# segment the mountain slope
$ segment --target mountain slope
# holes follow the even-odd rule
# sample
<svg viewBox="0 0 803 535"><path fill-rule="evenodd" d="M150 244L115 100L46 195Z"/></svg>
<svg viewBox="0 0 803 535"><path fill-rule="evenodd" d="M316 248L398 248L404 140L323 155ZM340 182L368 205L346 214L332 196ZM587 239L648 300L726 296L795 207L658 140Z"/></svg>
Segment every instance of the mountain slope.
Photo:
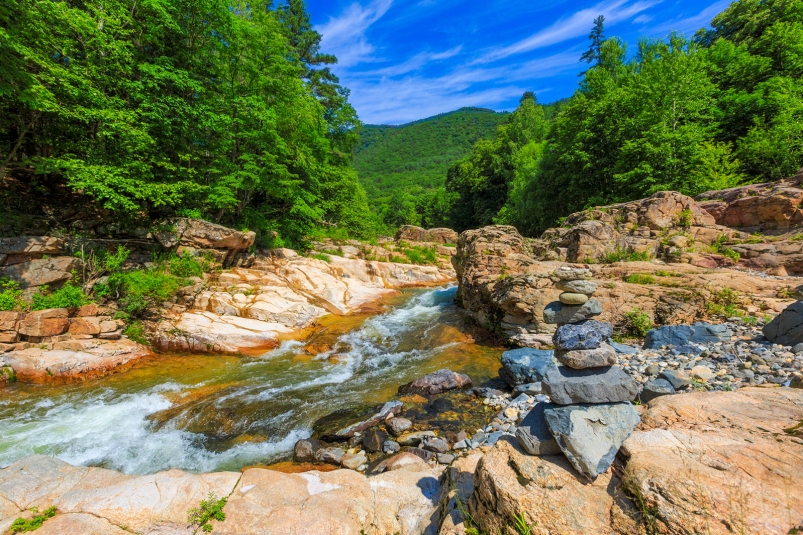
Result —
<svg viewBox="0 0 803 535"><path fill-rule="evenodd" d="M354 156L353 164L372 203L381 202L400 189L413 194L443 186L447 169L452 163L466 155L477 140L494 137L496 127L504 121L508 114L480 108L462 108L455 111L399 126L379 125L366 125L361 135L361 143Z"/></svg>

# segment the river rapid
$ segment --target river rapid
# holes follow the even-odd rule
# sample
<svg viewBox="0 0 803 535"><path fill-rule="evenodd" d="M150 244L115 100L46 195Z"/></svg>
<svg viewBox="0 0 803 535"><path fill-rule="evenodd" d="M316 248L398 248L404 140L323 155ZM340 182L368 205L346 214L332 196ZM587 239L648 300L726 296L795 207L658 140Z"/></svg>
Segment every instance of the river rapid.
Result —
<svg viewBox="0 0 803 535"><path fill-rule="evenodd" d="M0 468L31 454L51 455L75 465L100 466L137 475L175 468L198 472L240 469L245 466L271 464L288 458L295 441L312 435L312 422L334 411L391 400L399 386L423 374L446 367L469 374L477 385L497 374L501 349L475 344L467 334L463 319L453 303L456 287L406 291L389 303L384 314L323 318L320 325L299 340L287 340L276 349L257 355L183 355L159 356L128 371L85 383L58 385L11 385L0 392Z"/></svg>

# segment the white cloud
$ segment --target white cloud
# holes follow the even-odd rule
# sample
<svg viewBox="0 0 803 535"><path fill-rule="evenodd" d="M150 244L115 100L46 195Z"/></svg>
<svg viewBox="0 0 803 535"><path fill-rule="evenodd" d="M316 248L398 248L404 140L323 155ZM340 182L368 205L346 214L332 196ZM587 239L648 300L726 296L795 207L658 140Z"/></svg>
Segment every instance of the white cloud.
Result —
<svg viewBox="0 0 803 535"><path fill-rule="evenodd" d="M460 53L462 46L458 46L449 50L438 53L423 52L413 56L401 63L389 67L356 73L361 76L397 76L418 70L422 68L432 61L439 61L453 57Z"/></svg>
<svg viewBox="0 0 803 535"><path fill-rule="evenodd" d="M606 0L591 7L577 12L568 17L562 19L530 36L511 45L494 50L477 59L476 63L485 63L495 61L516 54L526 52L554 44L583 35L589 32L596 17L604 14L606 24L612 24L629 18L661 2L663 0L647 0L630 3L629 0Z"/></svg>
<svg viewBox="0 0 803 535"><path fill-rule="evenodd" d="M315 28L322 36L322 49L337 56L340 67L349 67L365 61L371 61L376 48L367 41L365 33L369 27L383 16L391 6L394 0L375 0L366 6L362 6L357 3L352 4L338 17L331 18L325 23Z"/></svg>
<svg viewBox="0 0 803 535"><path fill-rule="evenodd" d="M633 22L637 24L645 24L653 20L653 17L649 15L641 15L633 19Z"/></svg>
<svg viewBox="0 0 803 535"><path fill-rule="evenodd" d="M715 16L726 8L731 2L731 0L721 0L706 8L698 14L687 18L670 21L655 27L650 30L653 35L659 35L662 37L671 31L676 31L688 34L696 32L699 29L708 26L713 18Z"/></svg>

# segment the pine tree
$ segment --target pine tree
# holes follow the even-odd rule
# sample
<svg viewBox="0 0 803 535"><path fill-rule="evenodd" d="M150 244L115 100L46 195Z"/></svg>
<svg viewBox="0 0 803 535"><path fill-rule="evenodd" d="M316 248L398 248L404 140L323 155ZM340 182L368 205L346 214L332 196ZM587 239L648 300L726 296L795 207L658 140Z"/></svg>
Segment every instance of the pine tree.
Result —
<svg viewBox="0 0 803 535"><path fill-rule="evenodd" d="M594 21L594 26L589 36L591 43L588 50L581 55L581 60L587 63L597 65L600 63L601 57L602 45L605 40L604 29L604 23L605 19L604 15L599 15ZM585 71L579 74L583 76Z"/></svg>

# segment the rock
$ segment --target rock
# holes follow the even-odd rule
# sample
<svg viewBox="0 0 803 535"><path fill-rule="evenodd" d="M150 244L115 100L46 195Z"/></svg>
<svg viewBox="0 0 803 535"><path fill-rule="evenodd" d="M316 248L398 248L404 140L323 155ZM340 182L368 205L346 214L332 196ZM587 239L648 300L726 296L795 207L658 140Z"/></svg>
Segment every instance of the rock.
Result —
<svg viewBox="0 0 803 535"><path fill-rule="evenodd" d="M471 379L466 375L457 373L447 369L442 369L419 378L399 388L399 393L413 393L433 395L438 394L445 391L470 387L472 384Z"/></svg>
<svg viewBox="0 0 803 535"><path fill-rule="evenodd" d="M633 355L638 354L639 350L638 349L628 345L615 342L611 338L607 342L618 354L622 354Z"/></svg>
<svg viewBox="0 0 803 535"><path fill-rule="evenodd" d="M685 372L678 370L665 370L658 374L658 378L665 380L670 383L675 390L681 389L691 384L691 378Z"/></svg>
<svg viewBox="0 0 803 535"><path fill-rule="evenodd" d="M546 306L543 312L544 322L548 324L556 324L577 323L589 319L602 313L602 307L600 302L595 299L591 299L579 306L572 306L564 305L559 302L553 302Z"/></svg>
<svg viewBox="0 0 803 535"><path fill-rule="evenodd" d="M60 255L68 252L68 246L66 238L47 236L22 236L18 237L8 237L0 238L0 253L8 255L34 256L45 255Z"/></svg>
<svg viewBox="0 0 803 535"><path fill-rule="evenodd" d="M789 490L803 470L800 444L793 442L795 437L783 431L803 420L803 391L783 388L742 388L733 392L699 392L659 398L642 415L642 425L623 445L621 453L627 459L624 478L649 506L664 533L709 533L713 535L726 535L734 532L749 533L784 534L803 517L803 494Z"/></svg>
<svg viewBox="0 0 803 535"><path fill-rule="evenodd" d="M657 364L654 363L647 366L645 371L646 375L655 376L659 374L661 369Z"/></svg>
<svg viewBox="0 0 803 535"><path fill-rule="evenodd" d="M341 466L353 470L358 470L362 466L367 464L368 460L366 456L362 454L344 454L340 461Z"/></svg>
<svg viewBox="0 0 803 535"><path fill-rule="evenodd" d="M390 440L386 440L383 444L382 449L383 453L395 453L400 451L400 444L394 441Z"/></svg>
<svg viewBox="0 0 803 535"><path fill-rule="evenodd" d="M516 438L523 449L530 455L556 455L560 453L560 449L549 429L544 416L544 410L552 405L547 403L536 403L533 408L529 411L517 428L516 433Z"/></svg>
<svg viewBox="0 0 803 535"><path fill-rule="evenodd" d="M454 230L446 228L435 228L428 230L412 225L403 225L397 232L395 236L395 240L416 241L421 242L450 243L456 243L459 235Z"/></svg>
<svg viewBox="0 0 803 535"><path fill-rule="evenodd" d="M670 345L681 346L687 344L689 340L695 332L691 326L685 325L667 325L650 330L646 335L643 349L658 349L662 346Z"/></svg>
<svg viewBox="0 0 803 535"><path fill-rule="evenodd" d="M552 406L545 409L544 414L547 423L558 445L577 471L592 479L608 470L623 442L633 432L640 421L639 414L630 402L590 405Z"/></svg>
<svg viewBox="0 0 803 535"><path fill-rule="evenodd" d="M444 453L450 450L449 443L445 439L438 437L431 437L425 438L421 441L421 448L437 453Z"/></svg>
<svg viewBox="0 0 803 535"><path fill-rule="evenodd" d="M0 331L17 331L18 322L23 318L23 314L18 312L12 311L0 311Z"/></svg>
<svg viewBox="0 0 803 535"><path fill-rule="evenodd" d="M524 393L530 395L536 395L542 393L542 384L540 381L538 382L521 384L514 387L514 393L518 395Z"/></svg>
<svg viewBox="0 0 803 535"><path fill-rule="evenodd" d="M241 232L220 225L197 219L183 218L174 218L161 225L170 229L153 233L155 239L166 248L171 248L180 243L185 245L202 249L224 249L237 251L247 249L254 243L256 235L254 231Z"/></svg>
<svg viewBox="0 0 803 535"><path fill-rule="evenodd" d="M63 308L37 311L26 314L24 318L19 324L18 330L21 334L36 337L47 337L59 335L67 331L70 324L68 309Z"/></svg>
<svg viewBox="0 0 803 535"><path fill-rule="evenodd" d="M101 315L100 309L97 304L93 303L89 303L91 304L84 305L78 308L76 312L75 316L81 318L85 317L89 317Z"/></svg>
<svg viewBox="0 0 803 535"><path fill-rule="evenodd" d="M505 351L501 358L503 368L498 372L508 385L512 387L523 384L528 383L540 382L548 369L556 366L553 350L541 350L529 348L521 348L519 349Z"/></svg>
<svg viewBox="0 0 803 535"><path fill-rule="evenodd" d="M611 366L617 363L615 349L603 342L600 346L594 349L562 350L556 350L555 355L558 361L571 368L578 369L594 368Z"/></svg>
<svg viewBox="0 0 803 535"><path fill-rule="evenodd" d="M429 466L426 461L419 456L408 452L403 452L388 456L370 465L367 471L372 475L378 474L388 471L402 471L419 472L429 470Z"/></svg>
<svg viewBox="0 0 803 535"><path fill-rule="evenodd" d="M386 422L386 426L391 435L395 436L399 436L412 427L412 423L409 419L398 417L394 417Z"/></svg>
<svg viewBox="0 0 803 535"><path fill-rule="evenodd" d="M382 451L383 443L389 439L388 435L375 427L372 427L364 432L362 439L362 443L367 451L373 453Z"/></svg>
<svg viewBox="0 0 803 535"><path fill-rule="evenodd" d="M792 351L795 354L803 352L803 343L798 343L793 346Z"/></svg>
<svg viewBox="0 0 803 535"><path fill-rule="evenodd" d="M803 343L803 301L795 301L763 327L762 331L765 337L772 342L787 346L793 346L797 344Z"/></svg>
<svg viewBox="0 0 803 535"><path fill-rule="evenodd" d="M297 441L294 447L293 456L293 460L297 462L313 462L315 459L315 453L323 447L323 443L317 439L309 438Z"/></svg>
<svg viewBox="0 0 803 535"><path fill-rule="evenodd" d="M674 347L669 351L673 355L679 355L683 354L688 355L697 356L703 353L706 348L702 346L691 344L687 344L679 346Z"/></svg>
<svg viewBox="0 0 803 535"><path fill-rule="evenodd" d="M69 326L69 333L75 335L98 335L101 331L100 326L101 322L99 317L79 317L71 319ZM116 323L115 328L116 330Z"/></svg>
<svg viewBox="0 0 803 535"><path fill-rule="evenodd" d="M324 433L323 439L333 441L344 440L353 437L356 433L360 433L379 424L387 419L389 415L401 412L404 406L402 402L393 400L385 403L379 408L378 412L368 418L339 429L333 433ZM388 437L387 436L378 442L379 446Z"/></svg>
<svg viewBox="0 0 803 535"><path fill-rule="evenodd" d="M548 370L542 383L545 392L553 402L559 405L567 405L579 403L605 403L628 402L634 399L638 392L638 384L620 368L616 367L577 370L563 366Z"/></svg>
<svg viewBox="0 0 803 535"><path fill-rule="evenodd" d="M710 381L714 379L715 375L713 371L709 368L705 366L694 366L690 371L690 375L695 378L705 381Z"/></svg>
<svg viewBox="0 0 803 535"><path fill-rule="evenodd" d="M591 272L589 268L578 266L572 266L568 265L566 266L562 266L554 272L554 276L564 281L571 281L587 279L591 278Z"/></svg>
<svg viewBox="0 0 803 535"><path fill-rule="evenodd" d="M431 451L416 447L405 447L402 451L415 455L428 462L434 458L435 454Z"/></svg>
<svg viewBox="0 0 803 535"><path fill-rule="evenodd" d="M498 441L506 433L503 431L495 431L488 434L484 444L487 446L491 446L495 445Z"/></svg>
<svg viewBox="0 0 803 535"><path fill-rule="evenodd" d="M588 320L573 324L559 325L553 337L553 342L556 348L564 350L582 350L598 348L607 339L612 335L613 329L612 324L608 322L602 322L594 320Z"/></svg>
<svg viewBox="0 0 803 535"><path fill-rule="evenodd" d="M345 453L341 448L332 447L328 448L320 448L315 452L314 457L316 461L330 464L339 465L342 458Z"/></svg>
<svg viewBox="0 0 803 535"><path fill-rule="evenodd" d="M658 378L649 381L644 384L642 391L639 395L640 402L645 404L660 396L671 395L676 393L675 389L670 382L662 378Z"/></svg>
<svg viewBox="0 0 803 535"><path fill-rule="evenodd" d="M436 456L437 461L441 464L448 465L452 463L455 459L456 457L453 455L441 453L437 453Z"/></svg>
<svg viewBox="0 0 803 535"><path fill-rule="evenodd" d="M589 280L559 280L555 285L556 288L564 292L569 292L583 294L590 296L596 292L598 287L597 284Z"/></svg>
<svg viewBox="0 0 803 535"><path fill-rule="evenodd" d="M581 305L587 302L589 298L586 294L576 293L564 292L559 295L559 299L562 304L567 305Z"/></svg>
<svg viewBox="0 0 803 535"><path fill-rule="evenodd" d="M77 258L64 256L33 260L0 268L0 277L4 277L19 283L23 288L36 287L46 285L53 285L71 280L74 272L79 270L81 263Z"/></svg>
<svg viewBox="0 0 803 535"><path fill-rule="evenodd" d="M691 342L705 344L725 341L729 341L733 333L724 325L718 325L702 322L697 322L692 325L694 332L689 341Z"/></svg>
<svg viewBox="0 0 803 535"><path fill-rule="evenodd" d="M397 437L397 441L400 445L405 446L416 446L420 444L423 440L431 437L435 437L435 433L431 431L420 431L416 432L412 432L403 434Z"/></svg>

